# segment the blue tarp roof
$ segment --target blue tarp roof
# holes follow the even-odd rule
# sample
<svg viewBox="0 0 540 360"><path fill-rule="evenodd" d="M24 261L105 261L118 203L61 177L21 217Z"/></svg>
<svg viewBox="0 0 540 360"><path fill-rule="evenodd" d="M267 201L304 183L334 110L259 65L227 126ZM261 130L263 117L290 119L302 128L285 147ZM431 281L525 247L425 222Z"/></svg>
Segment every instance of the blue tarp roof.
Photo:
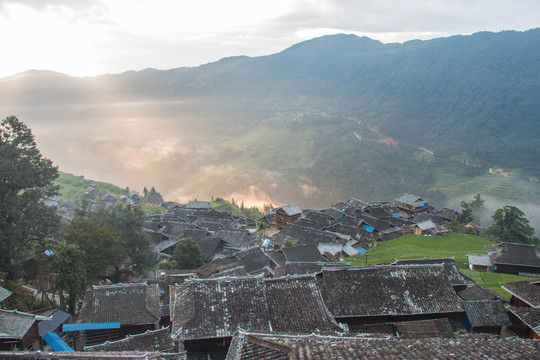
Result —
<svg viewBox="0 0 540 360"><path fill-rule="evenodd" d="M364 254L368 252L368 251L361 247L357 247L355 248L360 254Z"/></svg>
<svg viewBox="0 0 540 360"><path fill-rule="evenodd" d="M376 229L372 227L364 224L365 225L363 225L360 227L369 231L370 232L372 232Z"/></svg>
<svg viewBox="0 0 540 360"><path fill-rule="evenodd" d="M272 240L269 239L265 239L263 242L262 246L264 247L268 247L270 245L270 241Z"/></svg>
<svg viewBox="0 0 540 360"><path fill-rule="evenodd" d="M84 323L68 324L64 324L62 330L65 332L73 331L94 330L107 329L120 328L120 322L107 322L105 323Z"/></svg>
<svg viewBox="0 0 540 360"><path fill-rule="evenodd" d="M52 349L53 351L58 352L56 351L72 352L74 351L70 346L55 333L53 332L49 332L43 336L43 338L46 342Z"/></svg>

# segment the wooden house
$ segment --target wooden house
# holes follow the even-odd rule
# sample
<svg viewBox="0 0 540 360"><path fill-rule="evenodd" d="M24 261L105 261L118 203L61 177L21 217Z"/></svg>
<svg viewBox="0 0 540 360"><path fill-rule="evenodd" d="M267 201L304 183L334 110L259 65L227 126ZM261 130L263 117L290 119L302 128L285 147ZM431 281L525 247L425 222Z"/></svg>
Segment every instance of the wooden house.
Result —
<svg viewBox="0 0 540 360"><path fill-rule="evenodd" d="M474 271L483 272L491 272L493 267L493 265L491 261L490 256L486 254L467 254L469 268Z"/></svg>
<svg viewBox="0 0 540 360"><path fill-rule="evenodd" d="M535 339L539 342L538 339L540 339L540 308L523 307L519 307L509 306L508 310L512 324L509 328L511 331L521 337Z"/></svg>
<svg viewBox="0 0 540 360"><path fill-rule="evenodd" d="M395 199L394 204L396 208L400 211L405 213L409 215L414 215L423 212L427 212L429 208L428 202L424 200L421 197L406 193L399 198Z"/></svg>
<svg viewBox="0 0 540 360"><path fill-rule="evenodd" d="M8 310L0 309L0 350L23 350L36 351L41 349L41 345L38 326L39 321L50 321L49 318L14 310Z"/></svg>
<svg viewBox="0 0 540 360"><path fill-rule="evenodd" d="M510 243L502 242L499 245L489 248L489 253L490 259L493 265L493 272L506 273L525 276L531 276L540 277L540 254L533 244Z"/></svg>
<svg viewBox="0 0 540 360"><path fill-rule="evenodd" d="M442 318L448 318L456 328L461 327L464 313L462 301L456 294L443 268L441 264L424 266L408 265L377 266L373 267L337 269L322 268L322 285L324 289L325 303L338 322L346 322L352 330L359 329L368 324L377 324L393 322Z"/></svg>
<svg viewBox="0 0 540 360"><path fill-rule="evenodd" d="M190 279L180 285L173 285L170 290L171 298L171 308L172 332L173 339L184 343L185 350L194 357L197 353L206 356L210 353L226 353L232 337L239 328L257 332L300 333L343 333L344 329L336 323L327 310L313 275L277 278L273 279L257 277L229 277L213 279Z"/></svg>
<svg viewBox="0 0 540 360"><path fill-rule="evenodd" d="M540 342L536 341L513 338L482 337L438 338L414 339L349 337L326 335L295 335L248 332L240 329L234 336L226 360L269 359L296 359L301 360L318 359L474 359L506 360L510 358L521 359L537 359L540 352Z"/></svg>
<svg viewBox="0 0 540 360"><path fill-rule="evenodd" d="M122 339L129 335L142 333L148 330L154 330L158 328L160 319L160 305L158 284L140 283L93 286L86 293L77 323L83 330L84 325L93 324L119 323L119 328L111 330L98 326L94 331L92 326L87 330L82 331L76 345L76 349L81 349L85 346L95 345L109 341L114 341Z"/></svg>
<svg viewBox="0 0 540 360"><path fill-rule="evenodd" d="M157 330L148 330L144 333L133 335L129 335L125 338L117 341L108 341L102 344L84 347L84 351L97 352L109 352L113 351L117 352L128 351L136 351L143 352L147 351L154 352L168 352L174 350L175 346L171 337L170 328L162 328Z"/></svg>
<svg viewBox="0 0 540 360"><path fill-rule="evenodd" d="M284 228L286 224L291 223L295 223L299 219L302 214L302 210L295 204L288 204L288 205L277 208L275 211L273 218L274 223L278 229Z"/></svg>
<svg viewBox="0 0 540 360"><path fill-rule="evenodd" d="M502 288L511 294L510 305L516 307L530 307L540 309L540 281L535 281L531 282L527 281L521 281L517 282L500 284Z"/></svg>
<svg viewBox="0 0 540 360"><path fill-rule="evenodd" d="M500 335L503 326L509 326L512 324L501 300L472 300L470 301L464 301L463 304L466 313L464 322L466 330L472 333L489 333L495 335Z"/></svg>

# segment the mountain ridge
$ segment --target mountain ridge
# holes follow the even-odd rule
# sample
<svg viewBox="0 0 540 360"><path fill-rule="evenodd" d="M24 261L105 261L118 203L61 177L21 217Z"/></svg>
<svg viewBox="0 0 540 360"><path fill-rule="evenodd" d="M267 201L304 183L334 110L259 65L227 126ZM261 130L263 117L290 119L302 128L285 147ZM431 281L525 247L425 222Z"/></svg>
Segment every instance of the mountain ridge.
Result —
<svg viewBox="0 0 540 360"><path fill-rule="evenodd" d="M0 79L0 112L6 116L14 113L36 130L40 144L44 142L47 155L73 173L109 174L113 183L154 183L171 197L201 197L255 194L266 202L294 201L307 206L350 196L385 199L410 191L443 202L453 195L447 189L450 174L461 184L485 176L490 166L523 172L522 178L540 177L540 138L537 124L540 112L540 28L527 31L483 32L471 35L387 44L364 37L344 34L326 36L301 42L275 54L257 57L235 56L195 67L183 67L166 70L149 69L74 79L64 74L36 72L10 80ZM375 142L359 141L356 135L380 140L391 137L397 148ZM67 136L54 138L62 130Z"/></svg>

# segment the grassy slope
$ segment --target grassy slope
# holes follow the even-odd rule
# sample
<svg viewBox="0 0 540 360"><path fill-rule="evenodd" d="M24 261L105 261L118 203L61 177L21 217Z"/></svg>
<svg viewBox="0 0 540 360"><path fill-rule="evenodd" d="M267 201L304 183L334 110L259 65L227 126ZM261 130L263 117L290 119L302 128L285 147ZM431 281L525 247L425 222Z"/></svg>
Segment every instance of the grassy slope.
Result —
<svg viewBox="0 0 540 360"><path fill-rule="evenodd" d="M443 258L454 257L457 265L464 273L472 278L479 284L492 289L496 291L507 299L511 296L498 285L501 283L536 279L532 278L506 274L484 273L468 270L466 254L471 253L479 253L486 254L485 245L496 244L478 236L465 234L449 233L441 237L437 236L433 237L413 235L407 235L394 240L380 243L368 252L367 259L369 265L390 263L398 259L418 259L426 257L431 258ZM366 266L366 255L358 255L350 258L351 262L353 266Z"/></svg>
<svg viewBox="0 0 540 360"><path fill-rule="evenodd" d="M82 176L77 176L67 173L59 172L59 178L54 182L60 186L60 194L64 202L65 201L69 201L76 203L82 200L86 192L86 189L88 185ZM120 195L124 193L124 190L117 186L104 182L94 181L94 182L98 188L101 195L108 193L112 193L116 195ZM143 204L141 204L142 211L149 213L156 213L166 211L162 206L154 206Z"/></svg>

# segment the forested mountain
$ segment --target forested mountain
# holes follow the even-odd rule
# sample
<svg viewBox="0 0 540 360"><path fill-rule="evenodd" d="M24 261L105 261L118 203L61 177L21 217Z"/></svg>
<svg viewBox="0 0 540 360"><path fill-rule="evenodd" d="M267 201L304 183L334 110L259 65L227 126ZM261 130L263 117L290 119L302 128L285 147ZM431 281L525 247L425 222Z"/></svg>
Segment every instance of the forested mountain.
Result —
<svg viewBox="0 0 540 360"><path fill-rule="evenodd" d="M279 203L295 201L305 207L354 196L365 199L390 199L404 192L415 192L442 205L446 198L463 189L509 199L534 201L540 197L539 185L533 177L540 177L540 28L524 32L481 33L400 44L385 44L363 37L348 35L325 36L297 44L277 54L252 58L243 55L192 68L181 68L163 71L153 69L87 78L74 78L51 72L33 71L0 80L0 111L3 116L14 114L34 128L42 151L59 164L61 169L131 186L150 182L167 192L167 198L185 198L235 195L237 199ZM494 181L486 175L491 166L513 171L513 177L491 187L478 189L478 185Z"/></svg>

